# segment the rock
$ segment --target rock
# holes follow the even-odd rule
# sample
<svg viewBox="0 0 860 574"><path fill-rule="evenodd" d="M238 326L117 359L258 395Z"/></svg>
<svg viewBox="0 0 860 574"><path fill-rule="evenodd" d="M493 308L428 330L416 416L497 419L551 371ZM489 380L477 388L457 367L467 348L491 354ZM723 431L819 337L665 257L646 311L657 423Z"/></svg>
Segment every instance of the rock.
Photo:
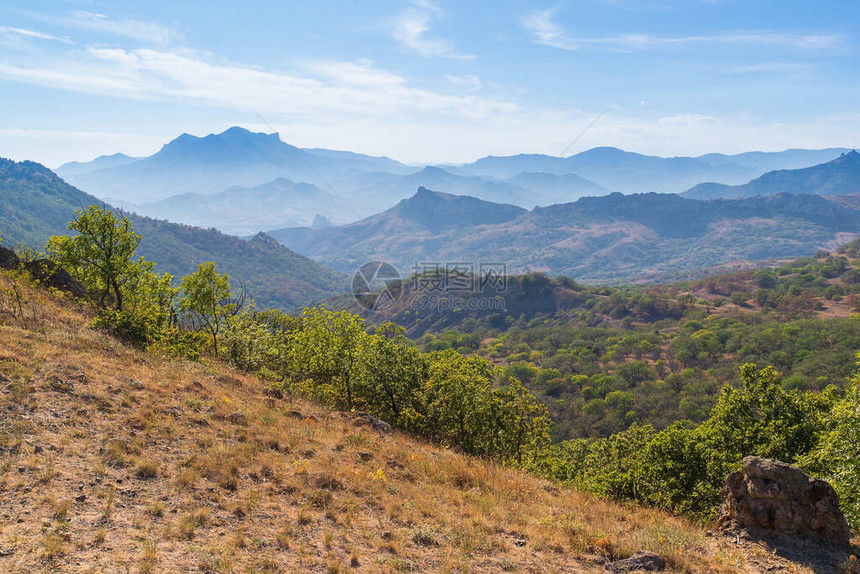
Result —
<svg viewBox="0 0 860 574"><path fill-rule="evenodd" d="M0 268L4 269L13 270L17 268L20 263L20 259L14 251L1 245L0 246Z"/></svg>
<svg viewBox="0 0 860 574"><path fill-rule="evenodd" d="M24 268L33 278L44 285L68 292L76 297L83 298L87 293L85 287L71 276L68 272L51 261L44 259L32 261L22 261L13 250L0 246L0 268L12 270L20 268Z"/></svg>
<svg viewBox="0 0 860 574"><path fill-rule="evenodd" d="M660 571L664 570L665 564L663 560L660 556L653 552L640 550L629 558L609 563L605 567L605 569L612 572Z"/></svg>
<svg viewBox="0 0 860 574"><path fill-rule="evenodd" d="M361 462L365 462L369 461L373 459L373 453L372 453L368 451L361 451L357 453L358 457Z"/></svg>
<svg viewBox="0 0 860 574"><path fill-rule="evenodd" d="M838 497L830 484L823 480L813 478L794 466L775 460L751 456L743 459L741 471L729 474L722 492L724 502L719 511L718 525L724 530L729 530L735 525L741 526L760 536L786 535L792 537L806 537L847 547L850 537L850 528L838 505Z"/></svg>
<svg viewBox="0 0 860 574"><path fill-rule="evenodd" d="M357 418L354 425L359 426L368 425L373 429L386 434L392 433L393 429L390 424L372 415L365 413L357 413Z"/></svg>
<svg viewBox="0 0 860 574"><path fill-rule="evenodd" d="M24 266L33 278L44 285L58 289L69 293L78 298L84 298L87 293L86 289L81 283L76 280L64 269L53 262L48 260L41 259L35 261L25 262Z"/></svg>

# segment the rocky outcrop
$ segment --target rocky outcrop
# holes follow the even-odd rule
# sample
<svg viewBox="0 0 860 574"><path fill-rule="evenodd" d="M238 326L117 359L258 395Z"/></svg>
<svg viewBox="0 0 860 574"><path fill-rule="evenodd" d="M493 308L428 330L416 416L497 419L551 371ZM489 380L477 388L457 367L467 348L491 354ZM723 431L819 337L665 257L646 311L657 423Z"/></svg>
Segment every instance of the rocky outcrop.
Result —
<svg viewBox="0 0 860 574"><path fill-rule="evenodd" d="M70 293L76 297L81 298L86 297L86 288L65 270L57 265L53 261L42 259L31 261L22 261L13 250L0 246L0 268L12 270L22 268L26 270L32 277L43 285L61 290Z"/></svg>
<svg viewBox="0 0 860 574"><path fill-rule="evenodd" d="M724 501L720 509L719 526L726 530L736 525L763 536L782 535L811 538L841 546L848 545L851 532L847 522L838 505L838 497L830 484L825 481L811 477L799 469L780 461L752 456L744 458L741 471L729 474L722 492Z"/></svg>

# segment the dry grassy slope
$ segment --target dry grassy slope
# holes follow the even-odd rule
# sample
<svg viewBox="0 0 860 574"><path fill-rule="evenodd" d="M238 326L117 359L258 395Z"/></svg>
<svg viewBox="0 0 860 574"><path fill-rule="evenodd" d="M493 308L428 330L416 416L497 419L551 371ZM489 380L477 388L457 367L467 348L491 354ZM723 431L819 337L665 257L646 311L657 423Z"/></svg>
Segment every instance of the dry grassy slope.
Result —
<svg viewBox="0 0 860 574"><path fill-rule="evenodd" d="M303 401L267 398L264 383L220 365L171 361L131 349L87 327L86 315L42 292L28 294L26 329L0 309L0 567L5 572L407 572L580 572L600 570L603 557L624 557L643 547L664 555L673 570L705 572L757 572L776 565L783 573L809 571L768 555L763 548L705 536L703 529L655 511L627 508L553 485L519 472L422 443L402 434L383 436L356 424L353 414L327 411Z"/></svg>

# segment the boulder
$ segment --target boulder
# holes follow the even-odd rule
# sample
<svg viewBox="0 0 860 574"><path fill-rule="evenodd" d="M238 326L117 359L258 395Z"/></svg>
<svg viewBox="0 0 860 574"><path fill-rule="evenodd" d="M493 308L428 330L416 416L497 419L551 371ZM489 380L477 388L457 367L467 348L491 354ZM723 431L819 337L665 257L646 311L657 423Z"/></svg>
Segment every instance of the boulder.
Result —
<svg viewBox="0 0 860 574"><path fill-rule="evenodd" d="M743 459L741 471L729 474L722 492L724 502L720 509L718 525L725 530L737 525L762 536L784 535L792 537L812 538L840 546L848 546L851 532L844 516L839 508L837 495L831 485L823 480L811 477L799 469L777 460L750 456Z"/></svg>
<svg viewBox="0 0 860 574"><path fill-rule="evenodd" d="M47 286L71 293L75 297L82 298L86 296L85 286L76 280L65 270L49 260L43 259L32 261L22 261L14 251L0 245L0 268L4 269L13 270L23 267L34 279Z"/></svg>
<svg viewBox="0 0 860 574"><path fill-rule="evenodd" d="M390 424L372 415L363 412L361 413L357 413L357 418L355 421L355 426L362 426L367 425L381 433L388 434L393 432L393 429Z"/></svg>

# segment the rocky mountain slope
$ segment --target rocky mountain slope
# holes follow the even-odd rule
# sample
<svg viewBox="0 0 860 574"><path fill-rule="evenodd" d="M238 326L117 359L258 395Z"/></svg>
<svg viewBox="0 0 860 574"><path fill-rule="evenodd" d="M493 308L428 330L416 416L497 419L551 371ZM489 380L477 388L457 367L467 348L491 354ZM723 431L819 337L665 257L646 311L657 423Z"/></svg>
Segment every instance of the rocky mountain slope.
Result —
<svg viewBox="0 0 860 574"><path fill-rule="evenodd" d="M708 202L683 198L673 194L617 194L517 212L518 208L471 200L476 207L469 207L467 198L456 200L446 194L422 190L389 211L349 225L316 230L306 228L271 231L271 235L290 248L342 271L350 272L369 260L388 261L408 274L416 261L440 261L503 262L510 274L531 270L568 275L587 282L637 281L693 272L704 268L741 261L800 256L823 246L835 247L851 239L860 229L857 210L814 196L790 195ZM443 217L435 218L433 214L438 204L449 206Z"/></svg>

